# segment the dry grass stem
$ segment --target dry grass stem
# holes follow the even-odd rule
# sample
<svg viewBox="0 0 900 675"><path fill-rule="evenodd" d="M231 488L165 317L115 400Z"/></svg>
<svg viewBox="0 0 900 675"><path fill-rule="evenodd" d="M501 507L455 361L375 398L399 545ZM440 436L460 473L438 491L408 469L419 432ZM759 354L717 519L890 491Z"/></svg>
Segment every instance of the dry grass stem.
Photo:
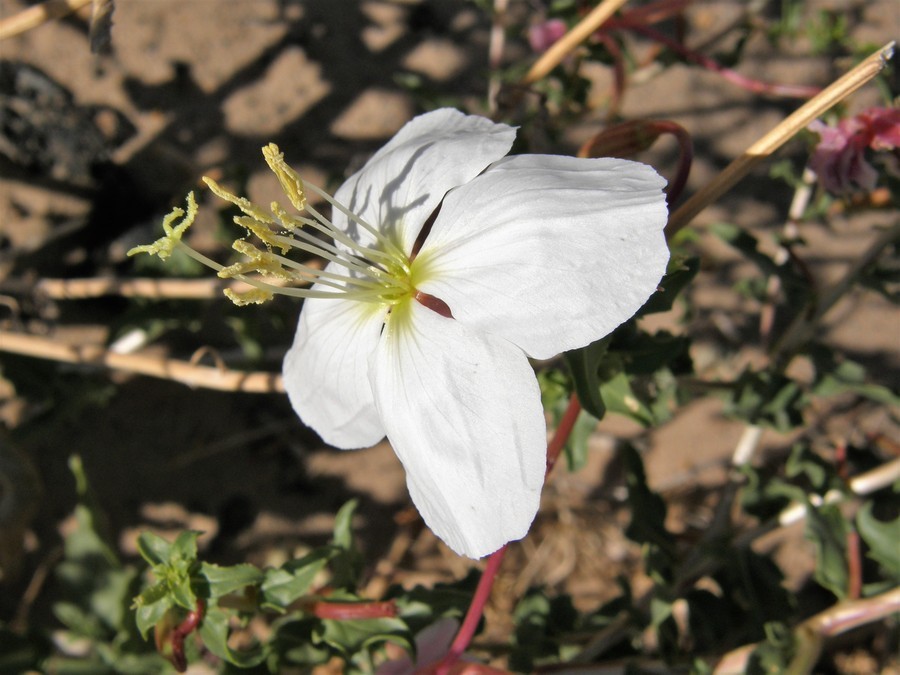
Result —
<svg viewBox="0 0 900 675"><path fill-rule="evenodd" d="M730 163L716 178L695 194L671 215L667 228L667 236L671 237L688 224L703 210L727 192L759 163L768 157L816 118L847 97L875 77L884 67L893 54L894 43L891 42L873 54L801 107L753 144L739 157Z"/></svg>
<svg viewBox="0 0 900 675"><path fill-rule="evenodd" d="M43 24L66 15L79 9L90 3L93 0L47 0L46 2L27 8L8 18L0 19L0 40L26 32Z"/></svg>
<svg viewBox="0 0 900 675"><path fill-rule="evenodd" d="M245 372L192 364L188 362L143 354L120 354L109 351L98 345L88 345L76 346L63 344L44 337L4 331L0 331L0 351L68 363L101 367L175 381L194 387L226 391L253 393L283 393L284 387L280 374L265 372Z"/></svg>
<svg viewBox="0 0 900 675"><path fill-rule="evenodd" d="M604 0L582 20L538 58L526 75L523 80L523 84L528 85L544 77L558 65L571 52L594 33L605 22L617 11L626 4L627 0Z"/></svg>
<svg viewBox="0 0 900 675"><path fill-rule="evenodd" d="M228 288L238 293L249 291L251 286L243 282L213 278L193 279L164 279L142 278L123 279L111 278L86 278L82 279L43 279L34 286L35 291L44 297L56 300L75 300L109 296L136 297L155 299L210 299L222 297L223 290ZM266 279L266 283L279 286L279 279Z"/></svg>

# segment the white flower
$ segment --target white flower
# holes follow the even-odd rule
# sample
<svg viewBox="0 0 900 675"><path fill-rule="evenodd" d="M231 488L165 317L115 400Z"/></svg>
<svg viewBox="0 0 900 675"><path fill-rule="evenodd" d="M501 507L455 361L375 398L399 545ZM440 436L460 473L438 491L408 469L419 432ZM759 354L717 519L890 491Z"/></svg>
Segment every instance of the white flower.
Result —
<svg viewBox="0 0 900 675"><path fill-rule="evenodd" d="M387 436L405 468L410 495L428 526L456 552L477 559L526 534L537 510L545 471L546 429L538 386L527 357L542 359L595 342L633 315L656 288L669 258L662 231L667 217L662 180L649 166L623 160L531 155L504 157L514 142L514 128L444 108L413 119L336 192L331 224L337 234L331 260L304 303L293 346L284 360L284 382L294 409L326 442L343 449L368 447Z"/></svg>

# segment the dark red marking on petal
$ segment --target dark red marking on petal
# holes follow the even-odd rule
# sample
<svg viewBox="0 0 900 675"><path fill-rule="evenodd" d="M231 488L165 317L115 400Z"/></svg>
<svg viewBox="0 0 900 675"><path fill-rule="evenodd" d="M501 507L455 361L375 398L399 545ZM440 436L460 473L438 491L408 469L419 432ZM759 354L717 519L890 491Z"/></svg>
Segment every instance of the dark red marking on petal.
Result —
<svg viewBox="0 0 900 675"><path fill-rule="evenodd" d="M446 318L453 318L450 307L441 299L431 295L418 291L417 291L414 299L427 308L432 310Z"/></svg>
<svg viewBox="0 0 900 675"><path fill-rule="evenodd" d="M424 223L415 241L412 249L410 258L413 260L418 253L431 230L434 223L442 207L442 202L440 202Z"/></svg>

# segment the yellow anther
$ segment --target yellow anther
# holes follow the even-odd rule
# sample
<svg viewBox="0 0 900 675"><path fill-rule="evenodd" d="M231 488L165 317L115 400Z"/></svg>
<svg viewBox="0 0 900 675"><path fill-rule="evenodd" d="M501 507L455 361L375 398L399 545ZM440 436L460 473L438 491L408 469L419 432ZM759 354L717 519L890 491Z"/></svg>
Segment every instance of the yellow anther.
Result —
<svg viewBox="0 0 900 675"><path fill-rule="evenodd" d="M179 243L184 233L193 224L198 208L193 192L190 192L187 197L187 211L177 207L164 217L162 224L165 235L151 244L134 247L127 252L128 257L141 253L156 255L163 260L169 257L174 249L175 245ZM182 221L173 227L172 223L177 219L183 217Z"/></svg>
<svg viewBox="0 0 900 675"><path fill-rule="evenodd" d="M217 273L220 278L233 278L252 273L257 273L266 276L284 280L293 280L296 276L284 268L277 256L269 252L260 250L248 242L241 240L236 240L231 248L242 254L248 256L249 260L238 262L223 268Z"/></svg>
<svg viewBox="0 0 900 675"><path fill-rule="evenodd" d="M225 289L224 293L236 306L245 306L251 304L263 304L273 298L273 293L265 289L254 288L245 292L241 293L236 292L231 289Z"/></svg>
<svg viewBox="0 0 900 675"><path fill-rule="evenodd" d="M235 216L234 222L244 228L251 234L255 236L268 247L281 249L282 254L286 254L290 251L291 246L277 239L277 233L272 231L269 225L249 217L243 216Z"/></svg>
<svg viewBox="0 0 900 675"><path fill-rule="evenodd" d="M234 195L220 186L211 178L204 176L202 179L212 192L222 199L232 203L248 216L260 222L270 224L274 222L271 216L262 209L254 204L248 199Z"/></svg>
<svg viewBox="0 0 900 675"><path fill-rule="evenodd" d="M307 202L303 182L299 175L284 161L284 157L277 145L271 143L262 149L265 160L278 179L282 188L296 210L302 211L306 208Z"/></svg>

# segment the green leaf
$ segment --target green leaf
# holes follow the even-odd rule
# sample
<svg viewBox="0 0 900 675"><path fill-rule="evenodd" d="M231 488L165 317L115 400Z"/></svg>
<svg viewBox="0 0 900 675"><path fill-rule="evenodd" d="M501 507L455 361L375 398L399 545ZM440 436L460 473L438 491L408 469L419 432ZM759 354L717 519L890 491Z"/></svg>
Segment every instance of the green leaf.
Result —
<svg viewBox="0 0 900 675"><path fill-rule="evenodd" d="M896 581L900 581L900 516L891 521L884 522L877 519L873 514L873 502L866 502L856 516L856 525L860 536L869 548L867 556L878 564L883 570L886 575Z"/></svg>
<svg viewBox="0 0 900 675"><path fill-rule="evenodd" d="M335 517L333 543L337 550L334 554L331 562L332 578L331 582L334 587L350 589L355 588L363 569L363 563L362 556L354 546L352 532L352 518L359 501L354 499L346 503L338 512Z"/></svg>
<svg viewBox="0 0 900 675"><path fill-rule="evenodd" d="M265 578L265 574L253 565L247 564L242 564L226 567L222 567L202 561L198 578L203 581L205 598L215 599L228 594L262 582ZM198 579L194 578L195 590L200 591Z"/></svg>
<svg viewBox="0 0 900 675"><path fill-rule="evenodd" d="M542 589L530 589L517 605L512 616L516 626L514 637L514 646L509 658L509 667L515 672L532 672L538 664L559 663L565 635L574 631L578 616L570 597L565 595L549 598Z"/></svg>
<svg viewBox="0 0 900 675"><path fill-rule="evenodd" d="M335 521L332 540L334 545L345 550L349 550L353 548L352 524L352 518L358 505L358 500L354 499L349 501L340 508L335 517Z"/></svg>
<svg viewBox="0 0 900 675"><path fill-rule="evenodd" d="M785 473L788 478L805 477L814 492L823 495L830 489L840 489L843 483L836 470L834 464L826 461L811 450L806 444L798 443L793 448L785 466ZM803 502L803 496L798 500Z"/></svg>
<svg viewBox="0 0 900 675"><path fill-rule="evenodd" d="M582 408L598 419L602 419L605 413L605 407L604 400L600 394L599 366L607 352L610 341L608 336L581 349L565 352L564 357L572 375L574 389L578 396Z"/></svg>
<svg viewBox="0 0 900 675"><path fill-rule="evenodd" d="M754 424L772 427L779 431L785 432L804 424L801 411L802 399L802 391L797 383L782 375L768 371L755 372L747 369L735 383L726 410L728 414Z"/></svg>
<svg viewBox="0 0 900 675"><path fill-rule="evenodd" d="M581 469L587 461L588 443L598 423L598 419L586 411L582 410L577 417L574 425L564 448L568 469L573 472Z"/></svg>
<svg viewBox="0 0 900 675"><path fill-rule="evenodd" d="M608 410L624 415L636 421L644 426L651 426L654 422L653 412L636 395L632 388L629 376L623 371L617 373L602 383L600 390L600 394Z"/></svg>
<svg viewBox="0 0 900 675"><path fill-rule="evenodd" d="M780 622L769 622L764 627L766 638L752 653L745 672L749 675L767 675L773 673L784 673L794 654L794 635L788 626Z"/></svg>
<svg viewBox="0 0 900 675"><path fill-rule="evenodd" d="M740 501L742 509L751 515L763 520L767 520L774 517L793 501L802 501L806 496L806 492L803 488L791 484L776 476L764 475L758 468L745 464L737 469L746 477L746 483L740 492Z"/></svg>
<svg viewBox="0 0 900 675"><path fill-rule="evenodd" d="M866 373L863 366L853 361L845 359L839 359L829 350L823 347L811 349L810 353L816 368L816 382L813 389L813 393L825 397L848 393L852 393L875 402L890 406L900 406L900 397L887 387L866 381Z"/></svg>
<svg viewBox="0 0 900 675"><path fill-rule="evenodd" d="M297 618L297 615L291 615L273 622L273 637L267 646L270 653L267 663L270 672L281 672L286 665L292 664L304 666L310 666L326 662L332 655L331 650L324 645L315 641L314 633L319 628L319 620L309 617Z"/></svg>
<svg viewBox="0 0 900 675"><path fill-rule="evenodd" d="M318 629L315 633L315 637L345 656L349 657L364 649L391 641L411 653L414 649L412 637L404 621L398 618L386 617L385 618L352 620L322 620Z"/></svg>
<svg viewBox="0 0 900 675"><path fill-rule="evenodd" d="M169 559L175 558L186 561L195 561L198 555L197 540L202 533L197 531L181 531L172 544Z"/></svg>
<svg viewBox="0 0 900 675"><path fill-rule="evenodd" d="M826 504L816 508L807 503L807 516L804 536L814 544L816 551L816 564L814 575L816 581L839 598L844 598L847 594L849 573L847 563L846 541L851 528L837 506Z"/></svg>
<svg viewBox="0 0 900 675"><path fill-rule="evenodd" d="M673 256L668 263L667 272L659 284L659 288L636 314L637 317L669 311L672 307L677 297L681 292L693 279L699 270L700 262L698 257Z"/></svg>
<svg viewBox="0 0 900 675"><path fill-rule="evenodd" d="M148 564L154 567L166 563L171 556L172 544L163 538L151 532L143 532L138 536L137 543L137 547L140 554Z"/></svg>
<svg viewBox="0 0 900 675"><path fill-rule="evenodd" d="M212 653L231 664L243 668L247 668L257 665L263 661L265 655L259 646L246 650L232 650L228 645L229 623L230 613L217 607L213 607L208 610L200 625L199 634L204 644Z"/></svg>
<svg viewBox="0 0 900 675"><path fill-rule="evenodd" d="M146 640L149 632L165 615L173 606L172 600L165 596L159 600L146 604L138 604L136 600L135 615L135 622L142 637Z"/></svg>
<svg viewBox="0 0 900 675"><path fill-rule="evenodd" d="M296 561L292 561L281 568L266 570L264 579L260 588L262 594L261 605L282 611L293 602L307 593L313 581L325 566L333 554L333 549L319 549Z"/></svg>

